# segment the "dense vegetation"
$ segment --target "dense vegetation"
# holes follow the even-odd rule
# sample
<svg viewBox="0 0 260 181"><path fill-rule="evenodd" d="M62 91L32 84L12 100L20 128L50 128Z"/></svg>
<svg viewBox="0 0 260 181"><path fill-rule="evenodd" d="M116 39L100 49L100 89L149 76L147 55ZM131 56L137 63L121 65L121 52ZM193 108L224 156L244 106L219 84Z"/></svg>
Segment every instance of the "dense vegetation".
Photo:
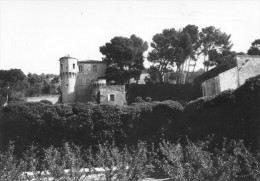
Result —
<svg viewBox="0 0 260 181"><path fill-rule="evenodd" d="M120 107L109 105L99 105L91 103L59 104L53 105L49 101L44 101L33 103L11 103L3 109L0 115L1 141L2 148L7 147L9 139L15 141L16 146L20 153L33 143L45 148L52 145L59 146L65 142L69 142L86 147L107 141L112 142L114 141L116 145L135 144L140 140L158 143L160 139L164 138L174 141L187 135L193 140L197 140L203 138L208 135L215 134L216 140L225 137L233 139L242 139L251 144L256 149L259 145L259 122L260 118L259 111L260 75L255 77L248 79L245 84L235 90L228 90L216 96L200 98L194 101L189 102L184 108L181 104L175 101L168 101L156 102L149 98L143 100L139 96L132 105Z"/></svg>
<svg viewBox="0 0 260 181"><path fill-rule="evenodd" d="M25 101L25 97L38 96L44 94L58 94L60 90L60 80L59 76L51 74L42 74L40 75L28 73L30 74L26 75L25 75L22 70L18 69L12 69L8 70L0 70L0 108L7 100L7 94L8 96L8 100L9 102L14 101Z"/></svg>
<svg viewBox="0 0 260 181"><path fill-rule="evenodd" d="M78 103L67 105L62 104L52 105L46 102L28 103L12 103L5 107L0 115L1 125L0 127L2 148L7 145L9 140L13 140L20 153L24 151L28 145L35 143L44 148L51 145L58 146L65 142L73 143L86 147L107 141L111 142L115 141L116 145L122 145L126 143L131 144L135 144L139 140L144 140L156 142L166 134L172 135L177 134L177 131L171 132L177 128L182 114L183 108L179 103L174 101L152 102L145 102L135 103L129 106L125 106L121 107L108 105L98 105L91 103L84 104Z"/></svg>
<svg viewBox="0 0 260 181"><path fill-rule="evenodd" d="M212 139L210 138L197 142L192 142L188 140L183 145L179 142L173 143L163 140L157 148L150 144L144 142L140 142L134 147L118 147L113 144L104 143L88 149L81 149L80 147L66 143L59 148L51 147L44 149L40 149L34 146L30 147L19 160L14 154L14 146L11 144L6 152L0 153L0 177L1 181L7 181L14 180L18 181L31 180L36 180L40 181L52 178L55 180L83 181L87 176L96 176L99 180L112 181L130 181L139 180L155 174L163 175L174 180L185 180L202 181L211 180L215 181L238 180L253 180L260 175L259 164L259 155L258 155L245 147L242 141L228 141L224 139L220 146L212 145ZM43 156L39 157L40 151Z"/></svg>
<svg viewBox="0 0 260 181"><path fill-rule="evenodd" d="M107 105L99 105L92 103L58 104L54 105L48 101L44 101L33 103L11 103L0 111L0 145L3 151L0 156L0 172L20 177L22 171L50 170L50 175L55 178L74 177L79 174L83 174L79 168L85 167L90 168L102 166L105 170L106 180L111 180L112 176L118 180L131 180L131 178L143 178L153 168L162 170L169 177L175 180L226 180L251 179L259 174L259 155L248 149L250 147L254 150L259 150L260 126L259 122L260 118L260 75L247 80L244 85L235 90L229 90L215 96L200 98L190 102L184 107L178 102L169 100L160 102L154 101L148 97L144 99L137 97L131 105L122 107ZM40 157L37 157L36 150L26 151L30 145L34 145L38 148ZM82 156L77 146L70 148L70 144L80 145L83 150ZM214 139L204 140L205 136L214 134ZM3 174L1 180L10 180L7 174ZM117 171L110 171L113 166L119 167ZM71 174L64 173L64 169L69 169ZM8 146L10 140L14 141L13 146ZM19 159L10 156L15 154ZM132 170L142 170L137 173ZM75 155L68 158L68 154ZM77 158L83 162L76 162ZM244 139L245 145L241 140Z"/></svg>
<svg viewBox="0 0 260 181"><path fill-rule="evenodd" d="M192 138L196 139L200 138L209 134L214 134L219 137L225 137L238 139L242 139L248 143L252 143L254 146L259 148L260 128L260 82L260 75L249 79L241 86L235 90L228 90L223 92L216 96L200 98L187 104L184 109L183 119L182 120L184 129L186 127L186 133Z"/></svg>

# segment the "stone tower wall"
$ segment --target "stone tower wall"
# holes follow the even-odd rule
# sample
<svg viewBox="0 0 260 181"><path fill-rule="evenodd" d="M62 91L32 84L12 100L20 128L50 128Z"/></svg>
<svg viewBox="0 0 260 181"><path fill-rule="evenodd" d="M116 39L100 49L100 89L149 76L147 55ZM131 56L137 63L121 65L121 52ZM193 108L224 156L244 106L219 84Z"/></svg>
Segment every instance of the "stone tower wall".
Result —
<svg viewBox="0 0 260 181"><path fill-rule="evenodd" d="M76 102L75 88L77 76L78 68L77 63L77 59L69 57L62 57L60 60L60 69L61 83L62 101L64 103L72 103Z"/></svg>

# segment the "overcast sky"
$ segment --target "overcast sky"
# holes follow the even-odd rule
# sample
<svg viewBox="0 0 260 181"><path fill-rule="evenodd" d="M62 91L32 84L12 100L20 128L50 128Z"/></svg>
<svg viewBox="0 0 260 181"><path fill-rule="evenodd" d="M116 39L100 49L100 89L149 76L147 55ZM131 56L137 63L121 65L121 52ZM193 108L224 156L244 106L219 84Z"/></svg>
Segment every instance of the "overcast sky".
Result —
<svg viewBox="0 0 260 181"><path fill-rule="evenodd" d="M0 0L0 69L4 69L17 68L21 69L26 73L48 73L59 74L59 58L68 54L80 60L101 60L102 55L99 51L99 47L103 45L115 36L121 36L130 37L131 34L135 34L150 43L153 36L157 33L161 33L163 29L173 28L177 29L182 28L189 24L196 24L200 29L212 25L231 35L231 40L234 45L231 50L247 52L252 42L256 39L260 39L260 0L154 0L113 0L102 0L98 1L90 0L52 0Z"/></svg>

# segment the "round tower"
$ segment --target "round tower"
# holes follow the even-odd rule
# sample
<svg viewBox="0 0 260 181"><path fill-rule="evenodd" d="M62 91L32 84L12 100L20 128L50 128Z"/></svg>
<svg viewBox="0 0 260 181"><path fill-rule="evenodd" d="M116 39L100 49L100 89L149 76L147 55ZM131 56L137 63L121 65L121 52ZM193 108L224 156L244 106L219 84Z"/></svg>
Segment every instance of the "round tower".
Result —
<svg viewBox="0 0 260 181"><path fill-rule="evenodd" d="M95 79L97 80L93 80L91 83L91 89L92 87L91 91L92 91L91 97L91 101L95 102L100 103L100 88L106 86L106 79Z"/></svg>
<svg viewBox="0 0 260 181"><path fill-rule="evenodd" d="M60 63L60 70L61 84L62 102L63 103L72 103L76 102L76 98L75 89L76 81L78 70L77 61L79 61L75 58L73 58L68 55L69 56L62 57L59 59Z"/></svg>

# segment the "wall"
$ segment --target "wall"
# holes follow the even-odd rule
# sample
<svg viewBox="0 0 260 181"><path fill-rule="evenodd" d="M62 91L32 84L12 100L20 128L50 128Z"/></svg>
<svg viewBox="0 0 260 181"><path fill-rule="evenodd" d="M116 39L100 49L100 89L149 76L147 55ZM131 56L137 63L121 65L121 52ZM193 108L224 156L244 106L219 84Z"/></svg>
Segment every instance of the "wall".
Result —
<svg viewBox="0 0 260 181"><path fill-rule="evenodd" d="M61 58L60 59L60 69L61 83L62 101L64 103L69 103L74 102L76 101L75 90L76 79L78 70L77 65L77 59L70 57L63 57Z"/></svg>
<svg viewBox="0 0 260 181"><path fill-rule="evenodd" d="M237 56L236 57L236 62L237 66L224 72L213 78L207 80L202 83L203 95L204 96L209 96L217 94L225 90L230 89L235 89L240 86L243 85L248 78L253 77L259 74L260 74L260 56L256 55L252 56L248 55L239 55ZM219 90L217 90L218 88L218 83L219 85Z"/></svg>
<svg viewBox="0 0 260 181"><path fill-rule="evenodd" d="M220 74L219 74L220 90L221 92L225 90L232 89L236 89L238 86L238 76L237 67L235 67L231 69Z"/></svg>
<svg viewBox="0 0 260 181"><path fill-rule="evenodd" d="M200 87L199 86L195 87L190 84L179 84L181 85L175 84L151 84L139 85L133 84L135 85L127 85L126 88L127 96L127 100L129 104L133 102L134 102L136 97L142 97L143 100L147 97L149 97L153 99L151 100L158 101L170 100L181 101L188 101L201 97L201 94L197 95L198 92L202 92L196 88L200 89Z"/></svg>
<svg viewBox="0 0 260 181"><path fill-rule="evenodd" d="M247 79L249 78L257 75L260 74L260 56L253 56L245 55L243 56L237 56L237 62L239 74L239 85L243 85L246 80Z"/></svg>
<svg viewBox="0 0 260 181"><path fill-rule="evenodd" d="M100 88L100 104L104 104L117 105L121 106L126 104L125 86L123 85L114 85L110 86L105 86ZM115 101L109 101L108 95L109 96L111 94L115 94Z"/></svg>
<svg viewBox="0 0 260 181"><path fill-rule="evenodd" d="M219 76L215 77L211 79L209 79L203 82L202 85L203 92L203 96L208 96L215 95L221 92L220 89L220 85Z"/></svg>
<svg viewBox="0 0 260 181"><path fill-rule="evenodd" d="M54 104L58 103L60 95L52 95L50 96L45 96L33 97L29 97L25 98L28 99L25 101L30 102L38 102L42 100L46 100L50 101Z"/></svg>
<svg viewBox="0 0 260 181"><path fill-rule="evenodd" d="M92 81L96 80L99 77L103 77L105 76L106 68L106 64L104 63L84 63L78 62L78 65L82 65L83 67L83 72L79 72L77 76L76 87L76 101L79 102L86 102L91 101L92 89L90 85ZM97 66L97 71L95 72L93 72L92 66L95 65Z"/></svg>

